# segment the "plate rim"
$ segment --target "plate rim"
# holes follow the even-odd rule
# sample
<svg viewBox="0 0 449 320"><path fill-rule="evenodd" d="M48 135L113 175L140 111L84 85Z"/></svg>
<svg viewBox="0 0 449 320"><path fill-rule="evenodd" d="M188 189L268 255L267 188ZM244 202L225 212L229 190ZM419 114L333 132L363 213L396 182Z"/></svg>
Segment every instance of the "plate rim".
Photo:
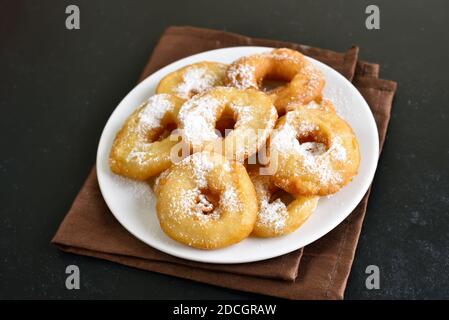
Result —
<svg viewBox="0 0 449 320"><path fill-rule="evenodd" d="M180 253L175 249L171 250L165 247L149 243L129 228L120 215L115 213L106 196L104 190L104 183L99 165L107 139L106 134L107 129L115 114L123 103L138 87L143 86L150 81L150 77L155 77L165 69L177 64L183 64L183 62L201 55L231 50L272 50L272 47L256 46L234 46L223 48L209 50L185 57L160 68L135 85L121 100L114 109L108 118L102 130L98 144L96 156L96 170L97 178L101 194L110 211L121 225L134 237L151 247L162 252L172 256L192 261L216 264L235 264L261 261L281 256L289 253L311 244L325 236L343 222L353 211L363 198L371 185L377 169L378 163L378 158L374 161L374 165L371 169L370 175L364 188L364 192L360 192L360 196L357 201L352 198L350 205L345 206L347 213L343 214L341 219L336 219L323 231L318 232L321 236L314 236L312 240L303 246L293 249L289 248L277 251L273 254L269 254L256 258L252 258L246 259L239 256L234 259L221 260L217 258L211 259L189 256L188 251L186 254ZM327 68L330 68L335 75L347 85L351 86L354 91L364 103L363 107L368 110L370 126L375 132L375 136L378 137L378 131L374 116L367 102L355 86L341 74L333 68L322 62L305 55L309 59ZM379 154L379 140L374 138L375 142L372 148L376 148L374 154ZM208 250L203 250L199 249L197 250L208 252Z"/></svg>

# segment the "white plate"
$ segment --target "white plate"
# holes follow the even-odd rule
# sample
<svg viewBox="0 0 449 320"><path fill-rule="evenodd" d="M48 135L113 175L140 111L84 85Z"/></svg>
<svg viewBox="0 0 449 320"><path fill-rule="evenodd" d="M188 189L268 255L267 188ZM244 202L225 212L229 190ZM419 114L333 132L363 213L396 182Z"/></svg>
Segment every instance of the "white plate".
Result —
<svg viewBox="0 0 449 320"><path fill-rule="evenodd" d="M316 210L306 222L294 232L286 236L266 239L248 238L237 244L223 249L206 251L192 248L173 241L161 231L155 211L155 197L151 189L147 184L120 177L111 172L108 165L108 155L115 135L132 111L155 92L155 88L163 76L183 66L204 60L230 63L241 56L263 52L272 49L265 47L234 47L203 52L180 60L169 65L154 73L139 84L124 98L111 115L102 133L97 154L97 172L100 188L105 201L116 218L130 233L148 245L168 254L190 260L212 263L244 263L268 259L285 254L305 246L325 235L345 219L362 199L374 176L378 157L378 133L373 116L367 104L355 87L335 70L320 62L310 59L313 64L324 74L326 82L323 95L334 102L337 111L352 127L360 144L361 162L358 175L346 186L333 196L321 198Z"/></svg>

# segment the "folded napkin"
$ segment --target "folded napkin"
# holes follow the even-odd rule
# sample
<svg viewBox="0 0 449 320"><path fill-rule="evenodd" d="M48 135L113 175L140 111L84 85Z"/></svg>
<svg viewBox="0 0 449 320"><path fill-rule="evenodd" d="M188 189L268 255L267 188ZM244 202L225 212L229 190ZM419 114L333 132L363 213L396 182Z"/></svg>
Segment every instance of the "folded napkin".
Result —
<svg viewBox="0 0 449 320"><path fill-rule="evenodd" d="M137 240L120 225L109 210L102 197L98 184L94 166L51 242L64 251L100 258L143 269L229 288L290 299L342 299L353 260L367 204L369 192L347 219L327 235L304 248L279 257L259 262L231 265L198 263L177 258L163 253ZM367 101L374 115L379 131L380 146L383 143L390 115L392 101L396 88L396 83L378 78L379 65L358 60L358 47L352 47L343 53L286 42L252 38L227 32L189 27L168 27L161 37L141 75L142 80L160 68L172 62L187 56L212 49L235 46L254 46L287 47L294 49L325 63L338 71L355 85Z"/></svg>

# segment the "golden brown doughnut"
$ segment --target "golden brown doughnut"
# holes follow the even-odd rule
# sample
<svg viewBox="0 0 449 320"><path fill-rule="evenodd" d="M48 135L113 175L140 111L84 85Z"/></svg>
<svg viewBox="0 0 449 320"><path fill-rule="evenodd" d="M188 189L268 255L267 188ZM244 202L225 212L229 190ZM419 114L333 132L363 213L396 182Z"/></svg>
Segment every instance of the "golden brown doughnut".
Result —
<svg viewBox="0 0 449 320"><path fill-rule="evenodd" d="M157 213L162 230L172 239L195 248L210 249L222 248L236 243L247 237L253 229L257 215L257 203L254 187L244 167L240 163L228 160L221 155L207 152L200 152L192 155L175 164L160 176L156 183Z"/></svg>
<svg viewBox="0 0 449 320"><path fill-rule="evenodd" d="M224 78L227 65L216 62L209 62L205 61L189 65L168 74L160 81L156 90L156 93L167 93L176 95L183 99L188 99L195 95L213 87L223 85Z"/></svg>
<svg viewBox="0 0 449 320"><path fill-rule="evenodd" d="M253 89L244 90L228 87L216 87L196 96L183 104L178 114L179 126L184 142L191 146L194 151L206 150L215 150L231 159L242 161L257 151L260 146L265 143L274 126L277 116L276 110L270 98L265 94ZM224 117L235 123L234 128L224 137L216 129L218 121Z"/></svg>
<svg viewBox="0 0 449 320"><path fill-rule="evenodd" d="M160 173L171 165L170 154L171 148L179 142L170 138L171 131L177 127L177 115L180 107L184 100L173 95L165 94L159 94L151 97L135 110L128 118L125 123L116 136L111 149L109 157L109 163L111 170L115 173L131 178L141 180L145 180Z"/></svg>
<svg viewBox="0 0 449 320"><path fill-rule="evenodd" d="M335 113L318 110L299 108L289 112L279 120L273 134L270 139L270 164L274 161L276 169L273 178L276 185L292 194L299 195L326 195L334 193L349 182L357 172L360 160L359 147L355 136L348 124Z"/></svg>
<svg viewBox="0 0 449 320"><path fill-rule="evenodd" d="M288 83L271 91L271 93L274 97L274 103L280 115L284 114L288 110L288 106L293 103L306 104L321 97L321 92L324 85L324 78L318 70L297 51L285 48L281 48L265 53L242 57L230 65L226 73L226 83L231 86L243 89L251 88L260 89L264 79L282 80Z"/></svg>
<svg viewBox="0 0 449 320"><path fill-rule="evenodd" d="M281 190L274 184L271 176L263 175L259 175L259 168L255 168L249 171L250 178L254 185L259 205L259 209L255 226L253 230L252 235L259 237L274 237L284 235L295 231L298 227L304 223L317 206L319 196L297 196L290 201L287 205L285 199L286 192ZM277 193L277 196L274 200L273 198Z"/></svg>

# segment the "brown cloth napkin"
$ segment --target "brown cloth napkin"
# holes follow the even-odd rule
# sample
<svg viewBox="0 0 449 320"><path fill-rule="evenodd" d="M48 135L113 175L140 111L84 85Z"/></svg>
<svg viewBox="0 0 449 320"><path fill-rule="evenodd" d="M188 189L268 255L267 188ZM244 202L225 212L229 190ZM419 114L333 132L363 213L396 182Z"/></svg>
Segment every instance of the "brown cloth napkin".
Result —
<svg viewBox="0 0 449 320"><path fill-rule="evenodd" d="M252 263L228 265L198 263L173 257L149 247L132 236L116 221L104 201L100 192L94 167L90 173L53 239L52 243L65 251L100 258L143 269L234 289L292 299L342 299L344 291L353 260L368 200L368 192L358 206L345 221L327 235L304 248L276 258ZM161 37L141 75L142 80L160 68L181 58L197 53L218 48L249 45L292 48L321 61L331 66L352 81L366 99L375 117L379 131L379 138L382 146L389 120L392 101L396 88L396 83L386 80L378 79L379 65L358 60L358 47L353 47L342 53L286 42L251 38L227 32L189 27L169 27Z"/></svg>

